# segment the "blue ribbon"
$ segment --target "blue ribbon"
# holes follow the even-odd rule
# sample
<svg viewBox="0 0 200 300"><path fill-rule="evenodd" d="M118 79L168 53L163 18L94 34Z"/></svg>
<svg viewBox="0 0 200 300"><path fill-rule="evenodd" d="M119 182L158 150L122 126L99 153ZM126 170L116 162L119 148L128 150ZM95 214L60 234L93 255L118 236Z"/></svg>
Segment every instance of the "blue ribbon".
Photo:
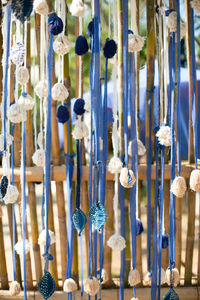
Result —
<svg viewBox="0 0 200 300"><path fill-rule="evenodd" d="M174 91L175 69L175 36L174 32L170 38L169 49L169 68L170 84L170 88L171 110L171 118L170 122L171 126L171 185L175 177L175 144L174 123ZM175 260L175 236L176 232L175 207L175 198L174 194L170 191L170 202L169 223L169 266L171 270L174 266Z"/></svg>
<svg viewBox="0 0 200 300"><path fill-rule="evenodd" d="M26 278L26 255L25 250L26 232L26 187L25 178L26 160L25 146L26 144L26 122L23 122L22 125L22 180L21 184L22 188L22 227L23 245L23 266L24 284L24 300L27 300Z"/></svg>
<svg viewBox="0 0 200 300"><path fill-rule="evenodd" d="M158 199L159 187L158 180L159 176L158 171L158 163L159 145L158 138L156 138L155 145L155 155L156 169L155 188L155 203L154 220L154 224L153 243L153 253L152 272L152 276L151 295L151 300L152 300L156 299L157 285L157 264L158 260L157 256L158 252L157 243L157 213Z"/></svg>
<svg viewBox="0 0 200 300"><path fill-rule="evenodd" d="M136 115L137 117L136 110L136 97L135 99L136 92L136 88L135 81L136 83L135 68L135 54L131 52L130 57L130 68L129 70L130 74L129 79L130 77L130 81L129 88L130 86L129 95L129 106L131 118L131 136L132 146L131 150L132 154L132 162L131 167L135 175L135 176L137 176L138 163L138 151L137 138ZM131 225L132 243L132 266L134 270L136 267L136 200L137 184L137 180L138 178L136 177L136 184L130 189L130 194L129 198L130 204L130 221ZM134 296L136 299L136 288L134 285L133 290Z"/></svg>
<svg viewBox="0 0 200 300"><path fill-rule="evenodd" d="M178 0L176 0L177 19L177 103L176 108L177 126L177 156L178 170L178 174L180 177L181 169L181 129L180 110L180 90L181 76L180 67L181 69L180 50L180 1Z"/></svg>
<svg viewBox="0 0 200 300"><path fill-rule="evenodd" d="M195 163L195 168L197 169L198 148L197 126L197 121L196 102L196 77L195 58L195 44L194 25L194 12L193 8L189 8L191 9L191 20L190 33L191 37L190 41L191 45L191 51L192 69L192 92L193 90L192 99L192 114L193 132L193 141L194 145Z"/></svg>
<svg viewBox="0 0 200 300"><path fill-rule="evenodd" d="M7 94L8 78L9 60L10 39L10 35L11 19L11 5L7 5L6 10L6 41L5 60L5 64L4 68L5 72L4 83L4 107L3 105L4 113L3 127L4 133L4 152L6 149L6 120L7 102Z"/></svg>
<svg viewBox="0 0 200 300"><path fill-rule="evenodd" d="M84 274L83 257L83 237L81 233L80 240L80 253L81 269L81 296L83 296L83 280ZM81 185L82 181L82 139L80 142L80 159L79 157L80 161L80 200L81 210L82 208L82 183Z"/></svg>
<svg viewBox="0 0 200 300"><path fill-rule="evenodd" d="M151 100L152 94L154 91L154 85L151 90L147 90L148 94L149 92L148 105L148 109L149 129L148 147L147 160L147 169L146 173L147 177L147 238L148 258L148 272L151 272L151 175L152 155L152 105Z"/></svg>
<svg viewBox="0 0 200 300"><path fill-rule="evenodd" d="M46 236L45 257L45 271L48 271L48 256L50 244L50 240L48 228L48 221L49 199L50 178L51 174L51 112L52 90L52 82L53 60L53 45L54 35L52 34L51 33L50 38L49 50L47 58L47 63L48 85L48 92L47 107L46 128L46 133L45 154L45 212L46 216L45 223Z"/></svg>
<svg viewBox="0 0 200 300"><path fill-rule="evenodd" d="M165 148L163 145L161 152L162 150L161 159L161 182L159 200L160 211L159 220L159 248L158 265L159 269L158 284L158 300L160 300L160 296L161 278L161 272L162 254L162 234L163 216L163 205L164 187L164 180L165 162ZM154 208L157 209L157 208L158 207Z"/></svg>
<svg viewBox="0 0 200 300"><path fill-rule="evenodd" d="M15 203L13 203L12 206L12 220L13 238L13 278L15 282L16 274L16 252L14 247L15 245L15 234L16 230L15 221ZM12 177L12 185L14 185L14 132L15 124L13 123L12 125L11 134L13 137L13 139L11 147L11 159Z"/></svg>

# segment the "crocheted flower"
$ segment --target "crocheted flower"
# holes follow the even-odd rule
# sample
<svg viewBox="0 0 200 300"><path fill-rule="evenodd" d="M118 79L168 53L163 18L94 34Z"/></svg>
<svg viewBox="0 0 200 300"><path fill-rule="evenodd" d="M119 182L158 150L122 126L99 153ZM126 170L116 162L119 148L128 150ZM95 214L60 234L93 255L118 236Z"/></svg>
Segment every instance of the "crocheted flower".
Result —
<svg viewBox="0 0 200 300"><path fill-rule="evenodd" d="M49 10L48 5L46 1L47 0L34 0L33 7L36 12L37 13L41 15L48 15Z"/></svg>
<svg viewBox="0 0 200 300"><path fill-rule="evenodd" d="M32 109L34 106L35 102L33 98L25 92L22 92L22 93L18 101L18 104L22 105L24 107L25 111L32 110Z"/></svg>
<svg viewBox="0 0 200 300"><path fill-rule="evenodd" d="M22 65L24 63L25 53L26 53L25 48L23 44L19 42L17 42L12 46L11 50L10 57L13 63L17 65Z"/></svg>
<svg viewBox="0 0 200 300"><path fill-rule="evenodd" d="M20 84L23 85L27 84L29 80L29 72L27 68L25 67L19 67L17 71L17 79Z"/></svg>
<svg viewBox="0 0 200 300"><path fill-rule="evenodd" d="M66 87L61 83L57 83L53 86L52 91L52 98L55 100L59 101L64 102L64 100L68 98L69 94L69 93Z"/></svg>
<svg viewBox="0 0 200 300"><path fill-rule="evenodd" d="M84 13L86 9L84 6L83 2L80 0L73 0L69 10L70 10L70 13L74 16L79 17L83 17L84 15Z"/></svg>
<svg viewBox="0 0 200 300"><path fill-rule="evenodd" d="M183 197L187 189L185 178L181 176L177 176L173 181L172 185L171 186L171 191L176 197L181 198Z"/></svg>
<svg viewBox="0 0 200 300"><path fill-rule="evenodd" d="M9 120L13 123L18 123L26 121L26 111L23 105L16 103L12 104L8 109L7 112L7 116Z"/></svg>
<svg viewBox="0 0 200 300"><path fill-rule="evenodd" d="M9 289L11 297L12 296L16 296L20 294L21 290L20 284L16 281L12 281Z"/></svg>
<svg viewBox="0 0 200 300"><path fill-rule="evenodd" d="M123 166L123 164L121 160L120 159L120 158L113 156L110 161L108 165L108 171L113 174L117 174L115 173L119 174L120 173Z"/></svg>
<svg viewBox="0 0 200 300"><path fill-rule="evenodd" d="M65 280L63 287L63 291L67 293L70 293L76 291L78 289L77 284L74 280L75 279L69 278Z"/></svg>
<svg viewBox="0 0 200 300"><path fill-rule="evenodd" d="M6 194L4 198L5 205L6 204L12 204L16 202L18 198L19 194L17 187L15 185L9 184L7 190Z"/></svg>
<svg viewBox="0 0 200 300"><path fill-rule="evenodd" d="M107 242L107 244L111 249L112 247L112 250L118 251L122 251L126 246L126 242L124 238L120 235L116 233L115 234L111 236Z"/></svg>
<svg viewBox="0 0 200 300"><path fill-rule="evenodd" d="M46 80L42 80L38 82L34 89L35 92L38 97L43 98L43 97L47 98L48 96L48 84Z"/></svg>
<svg viewBox="0 0 200 300"><path fill-rule="evenodd" d="M44 167L45 165L45 153L44 149L37 149L33 155L32 158L34 164L38 167Z"/></svg>
<svg viewBox="0 0 200 300"><path fill-rule="evenodd" d="M81 120L81 118L78 118L75 123L74 130L73 128L72 134L74 139L80 139L85 138L89 136L89 131L87 126L84 121Z"/></svg>
<svg viewBox="0 0 200 300"><path fill-rule="evenodd" d="M99 289L99 282L97 278L95 277L91 277L93 278L87 278L84 285L84 291L91 296L95 296L98 293Z"/></svg>
<svg viewBox="0 0 200 300"><path fill-rule="evenodd" d="M70 50L71 46L71 44L67 36L66 36L62 34L58 36L55 40L53 44L53 48L55 52L59 55L63 55L67 54Z"/></svg>
<svg viewBox="0 0 200 300"><path fill-rule="evenodd" d="M170 128L171 127L162 125L156 134L156 137L158 137L159 144L164 146L169 147L171 144L171 135Z"/></svg>
<svg viewBox="0 0 200 300"><path fill-rule="evenodd" d="M11 146L14 139L13 136L8 133L6 133L6 145L7 149ZM4 151L4 134L2 134L4 133L0 134L0 151Z"/></svg>
<svg viewBox="0 0 200 300"><path fill-rule="evenodd" d="M128 278L128 281L130 286L135 286L141 282L141 279L139 271L136 269L132 270L129 272Z"/></svg>
<svg viewBox="0 0 200 300"><path fill-rule="evenodd" d="M17 254L22 255L23 255L23 240L18 241L15 245L14 248L17 253ZM29 253L30 249L30 245L28 240L26 238L25 243L25 254Z"/></svg>
<svg viewBox="0 0 200 300"><path fill-rule="evenodd" d="M144 45L144 38L139 35L135 34L129 34L128 37L128 51L131 52L136 52L141 51Z"/></svg>

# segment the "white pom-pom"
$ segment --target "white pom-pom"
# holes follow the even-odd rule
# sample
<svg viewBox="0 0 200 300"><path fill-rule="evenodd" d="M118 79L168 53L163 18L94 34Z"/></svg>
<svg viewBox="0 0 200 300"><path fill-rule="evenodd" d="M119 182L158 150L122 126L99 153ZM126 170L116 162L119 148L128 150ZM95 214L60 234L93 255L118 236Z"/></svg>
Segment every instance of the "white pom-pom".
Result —
<svg viewBox="0 0 200 300"><path fill-rule="evenodd" d="M168 269L167 268L166 275L166 281L169 286L171 286L171 284L175 287L177 287L178 283L179 285L180 279L179 272L177 268L173 268L172 270ZM172 275L171 273L172 271Z"/></svg>
<svg viewBox="0 0 200 300"><path fill-rule="evenodd" d="M13 136L7 133L6 134L6 146L8 150L9 146L11 146L14 139ZM0 151L4 151L4 134L1 134L0 137Z"/></svg>
<svg viewBox="0 0 200 300"><path fill-rule="evenodd" d="M70 293L77 290L78 289L77 284L74 280L75 279L69 278L65 280L63 287L63 291L67 293Z"/></svg>
<svg viewBox="0 0 200 300"><path fill-rule="evenodd" d="M160 145L162 145L166 147L169 147L171 144L171 135L170 128L171 127L167 126L162 125L156 134L156 137L158 137L158 142L159 140Z"/></svg>
<svg viewBox="0 0 200 300"><path fill-rule="evenodd" d="M122 186L126 188L130 188L135 184L136 180L135 176L134 175L133 171L125 167L121 169L120 176L120 182Z"/></svg>
<svg viewBox="0 0 200 300"><path fill-rule="evenodd" d="M171 186L171 191L176 197L181 198L183 197L186 191L187 187L186 188L186 183L185 178L181 176L177 176L173 181L172 185Z"/></svg>
<svg viewBox="0 0 200 300"><path fill-rule="evenodd" d="M123 164L121 160L120 159L120 158L113 156L115 157L112 157L108 165L108 171L113 174L118 173L120 173L123 166Z"/></svg>
<svg viewBox="0 0 200 300"><path fill-rule="evenodd" d="M18 104L22 105L26 111L31 110L32 110L32 109L34 106L35 102L33 98L28 94L25 92L23 92L20 97L18 101Z"/></svg>
<svg viewBox="0 0 200 300"><path fill-rule="evenodd" d="M144 145L140 139L137 140L138 152L138 156L144 156L146 152L146 149ZM129 156L132 156L132 144L134 143L133 147L134 145L135 147L135 145L134 141L130 141L129 144L128 148L128 152Z"/></svg>
<svg viewBox="0 0 200 300"><path fill-rule="evenodd" d="M176 32L177 30L177 13L174 11L173 11L169 14L168 19L168 25L170 32Z"/></svg>
<svg viewBox="0 0 200 300"><path fill-rule="evenodd" d="M52 91L52 98L55 100L63 102L64 100L68 98L69 94L67 88L61 83L57 83L53 86Z"/></svg>
<svg viewBox="0 0 200 300"><path fill-rule="evenodd" d="M44 149L39 149L37 150L36 150L32 157L33 163L38 167L44 167L45 163L45 153Z"/></svg>
<svg viewBox="0 0 200 300"><path fill-rule="evenodd" d="M37 13L41 15L47 15L49 11L47 2L45 1L47 0L34 0L33 7L36 12Z"/></svg>
<svg viewBox="0 0 200 300"><path fill-rule="evenodd" d="M146 286L151 286L152 281L152 277L151 273L147 272L144 277L143 281L143 285ZM166 273L164 269L162 267L161 270L161 285L165 284L166 282ZM157 285L159 285L159 267L157 270Z"/></svg>
<svg viewBox="0 0 200 300"><path fill-rule="evenodd" d="M190 188L194 191L200 191L200 170L196 169L197 170L193 170L190 175Z"/></svg>
<svg viewBox="0 0 200 300"><path fill-rule="evenodd" d="M117 234L112 235L107 242L107 244L111 249L112 247L112 250L118 251L122 251L126 246L126 242L124 238L120 235L116 233Z"/></svg>
<svg viewBox="0 0 200 300"><path fill-rule="evenodd" d="M21 290L20 284L16 281L12 281L10 287L9 292L10 290L10 295L12 296L16 296L20 294Z"/></svg>
<svg viewBox="0 0 200 300"><path fill-rule="evenodd" d="M45 246L46 244L46 229L44 229L40 234L38 240L38 244L42 246ZM47 231L49 231L50 241L50 245L54 244L56 242L56 238L54 232L50 230Z"/></svg>
<svg viewBox="0 0 200 300"><path fill-rule="evenodd" d="M134 52L141 51L144 45L144 38L139 35L135 34L129 34L128 37L128 51L130 52Z"/></svg>
<svg viewBox="0 0 200 300"><path fill-rule="evenodd" d="M71 44L67 36L62 34L58 36L55 40L53 44L53 48L56 54L57 53L59 55L63 55L67 54L70 50L71 46Z"/></svg>
<svg viewBox="0 0 200 300"><path fill-rule="evenodd" d="M200 1L198 0L192 0L190 3L192 8L198 13L200 13Z"/></svg>
<svg viewBox="0 0 200 300"><path fill-rule="evenodd" d="M26 121L26 111L24 107L22 107L24 106L17 103L12 104L8 109L7 114L8 119L13 123L18 123Z"/></svg>
<svg viewBox="0 0 200 300"><path fill-rule="evenodd" d="M15 245L14 248L18 255L23 255L23 240L18 241ZM29 253L30 249L30 245L28 240L26 238L25 243L25 254Z"/></svg>
<svg viewBox="0 0 200 300"><path fill-rule="evenodd" d="M71 5L70 7L70 11L73 16L79 17L83 17L84 15L85 9L87 8L85 8L83 3L82 0L73 0Z"/></svg>
<svg viewBox="0 0 200 300"><path fill-rule="evenodd" d="M109 279L108 276L107 272L103 267L101 274L102 284L105 284L108 280Z"/></svg>
<svg viewBox="0 0 200 300"><path fill-rule="evenodd" d="M16 202L18 198L19 194L17 187L13 185L9 184L7 190L6 194L4 198L4 202L7 204L12 204Z"/></svg>
<svg viewBox="0 0 200 300"><path fill-rule="evenodd" d="M48 84L46 80L42 80L40 81L39 81L35 87L34 92L35 90L36 95L41 98L47 98L48 94Z"/></svg>
<svg viewBox="0 0 200 300"><path fill-rule="evenodd" d="M91 277L93 278L87 278L84 285L84 291L91 296L95 296L99 291L99 283L97 278L95 277Z"/></svg>
<svg viewBox="0 0 200 300"><path fill-rule="evenodd" d="M136 269L132 270L129 272L128 278L128 281L130 285L131 286L135 286L141 282L141 279L139 271Z"/></svg>
<svg viewBox="0 0 200 300"><path fill-rule="evenodd" d="M29 72L27 68L25 67L19 67L17 71L17 79L20 84L23 85L27 84L29 80Z"/></svg>
<svg viewBox="0 0 200 300"><path fill-rule="evenodd" d="M73 130L72 133L74 139L80 139L85 138L89 136L89 130L87 126L84 121L81 120L81 118L79 118L75 121L75 125Z"/></svg>

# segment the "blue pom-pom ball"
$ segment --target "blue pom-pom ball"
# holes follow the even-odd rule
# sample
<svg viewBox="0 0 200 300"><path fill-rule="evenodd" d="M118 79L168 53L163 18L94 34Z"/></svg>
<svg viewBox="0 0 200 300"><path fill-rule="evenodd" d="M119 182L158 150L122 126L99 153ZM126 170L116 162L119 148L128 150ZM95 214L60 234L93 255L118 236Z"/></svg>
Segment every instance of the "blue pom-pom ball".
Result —
<svg viewBox="0 0 200 300"><path fill-rule="evenodd" d="M83 115L85 112L85 107L84 109L85 104L85 100L81 98L79 98L75 101L74 105L74 109L73 107L74 112L78 115Z"/></svg>
<svg viewBox="0 0 200 300"><path fill-rule="evenodd" d="M167 234L163 234L162 237L162 249L166 249L168 247L169 241L169 235Z"/></svg>
<svg viewBox="0 0 200 300"><path fill-rule="evenodd" d="M62 104L58 106L57 111L56 117L57 117L58 122L63 124L69 120L69 113L68 109L64 104L63 106Z"/></svg>
<svg viewBox="0 0 200 300"><path fill-rule="evenodd" d="M81 56L87 53L89 48L87 41L87 39L82 35L81 35L77 37L75 47L75 53L80 56Z"/></svg>
<svg viewBox="0 0 200 300"><path fill-rule="evenodd" d="M87 36L92 37L92 36L94 33L94 20L90 21L87 28L87 33L86 31Z"/></svg>
<svg viewBox="0 0 200 300"><path fill-rule="evenodd" d="M143 225L140 219L136 219L136 236L140 235L144 230Z"/></svg>
<svg viewBox="0 0 200 300"><path fill-rule="evenodd" d="M111 40L107 39L103 48L103 53L105 57L105 58L109 59L113 57L116 54L117 50L117 45L115 41L113 40Z"/></svg>
<svg viewBox="0 0 200 300"><path fill-rule="evenodd" d="M63 24L62 19L57 16L56 13L52 13L49 18L48 20L49 28L49 32L54 35L56 35L60 34L63 30Z"/></svg>
<svg viewBox="0 0 200 300"><path fill-rule="evenodd" d="M130 29L128 29L128 34L133 34L133 31Z"/></svg>

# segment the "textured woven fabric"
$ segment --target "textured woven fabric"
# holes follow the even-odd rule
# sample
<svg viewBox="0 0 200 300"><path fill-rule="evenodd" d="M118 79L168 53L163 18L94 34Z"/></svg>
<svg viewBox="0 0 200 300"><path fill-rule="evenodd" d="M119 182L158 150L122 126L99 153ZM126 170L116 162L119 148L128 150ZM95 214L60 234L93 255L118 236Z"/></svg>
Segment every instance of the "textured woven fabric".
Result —
<svg viewBox="0 0 200 300"><path fill-rule="evenodd" d="M73 213L72 216L72 218L73 224L79 235L80 236L83 230L84 229L87 222L87 218L83 211L79 208L76 208Z"/></svg>
<svg viewBox="0 0 200 300"><path fill-rule="evenodd" d="M45 272L45 273L41 279L38 284L38 289L41 294L44 298L45 300L51 297L55 290L55 281L52 276L49 272Z"/></svg>
<svg viewBox="0 0 200 300"><path fill-rule="evenodd" d="M92 223L96 229L100 230L105 223L107 218L107 214L106 214L104 206L99 203L94 203L90 209L89 213L89 217Z"/></svg>

